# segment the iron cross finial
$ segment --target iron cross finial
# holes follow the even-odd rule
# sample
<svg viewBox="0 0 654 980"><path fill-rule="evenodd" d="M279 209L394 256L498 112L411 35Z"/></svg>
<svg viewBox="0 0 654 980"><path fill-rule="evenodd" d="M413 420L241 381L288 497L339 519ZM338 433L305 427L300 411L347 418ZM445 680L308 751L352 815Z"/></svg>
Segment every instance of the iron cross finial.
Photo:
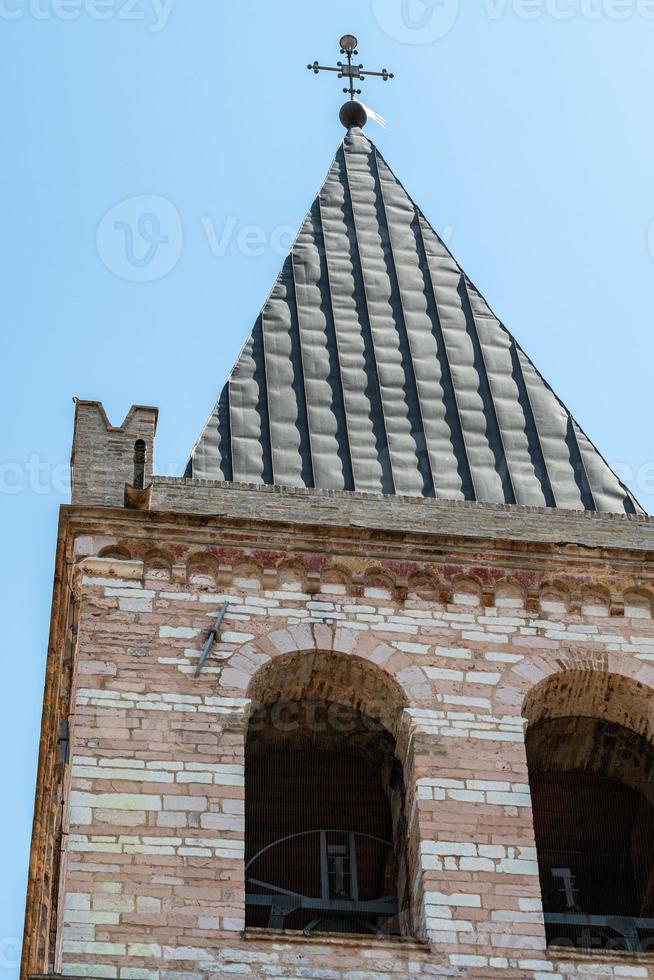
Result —
<svg viewBox="0 0 654 980"><path fill-rule="evenodd" d="M394 78L394 74L388 72L385 68L380 71L372 71L364 70L364 65L353 63L353 57L358 55L357 47L358 41L356 36L347 34L340 39L340 53L346 55L347 63L337 62L337 67L323 66L317 61L306 66L316 74L322 71L336 72L339 78L348 78L348 87L343 89L344 93L349 94L351 103L356 100L356 96L361 94L361 89L353 87L355 80L362 81L369 76L380 77L385 81ZM346 113L349 120L353 113ZM342 114L341 119L346 124Z"/></svg>

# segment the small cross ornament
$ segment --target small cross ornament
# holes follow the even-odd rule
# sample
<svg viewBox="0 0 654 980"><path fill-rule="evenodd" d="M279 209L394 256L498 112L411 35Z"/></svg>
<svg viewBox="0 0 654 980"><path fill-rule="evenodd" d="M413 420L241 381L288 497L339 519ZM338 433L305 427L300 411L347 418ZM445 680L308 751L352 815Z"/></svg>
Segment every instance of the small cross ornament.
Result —
<svg viewBox="0 0 654 980"><path fill-rule="evenodd" d="M394 74L388 72L385 68L380 71L372 71L364 70L363 64L354 64L352 58L358 54L357 48L358 42L354 35L344 35L340 40L340 53L347 56L347 64L339 61L336 67L320 65L317 61L306 66L316 74L322 71L336 72L339 78L348 78L348 87L343 89L344 93L349 94L352 101L361 93L361 89L353 87L355 80L364 81L367 76L381 77L384 81L394 78Z"/></svg>

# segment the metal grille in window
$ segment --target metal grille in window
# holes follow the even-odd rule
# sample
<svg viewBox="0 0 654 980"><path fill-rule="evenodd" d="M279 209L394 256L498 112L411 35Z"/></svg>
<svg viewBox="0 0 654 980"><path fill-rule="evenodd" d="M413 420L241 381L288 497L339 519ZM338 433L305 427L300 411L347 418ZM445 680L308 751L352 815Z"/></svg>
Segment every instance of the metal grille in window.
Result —
<svg viewBox="0 0 654 980"><path fill-rule="evenodd" d="M382 932L375 923L378 917L397 916L398 906L396 895L370 898L371 865L385 866L392 844L370 835L336 830L316 830L293 835L274 842L261 850L248 863L246 869L246 906L268 909L268 928L283 929L288 916L297 911L310 912L313 917L304 927L305 931L356 932ZM265 865L267 855L274 859L268 865L279 881L284 881L283 870L296 860L296 844L309 879L314 878L308 894L302 894L270 881L263 881L257 877L259 867ZM359 854L365 861L361 880L359 876Z"/></svg>
<svg viewBox="0 0 654 980"><path fill-rule="evenodd" d="M344 933L399 934L409 925L403 897L407 883L402 769L394 756L395 742L382 726L352 709L334 714L328 703L307 701L266 707L250 719L246 753L246 923L247 927Z"/></svg>
<svg viewBox="0 0 654 980"><path fill-rule="evenodd" d="M541 722L528 731L527 742L536 841L548 944L602 950L654 951L654 816L652 782L654 753L648 741L622 726L589 718L562 718Z"/></svg>

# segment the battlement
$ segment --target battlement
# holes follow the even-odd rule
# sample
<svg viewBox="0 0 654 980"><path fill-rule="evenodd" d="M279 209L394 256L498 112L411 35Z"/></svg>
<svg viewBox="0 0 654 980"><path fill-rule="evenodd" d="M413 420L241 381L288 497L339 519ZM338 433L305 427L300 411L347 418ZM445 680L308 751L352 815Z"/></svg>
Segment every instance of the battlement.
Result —
<svg viewBox="0 0 654 980"><path fill-rule="evenodd" d="M146 494L152 481L154 444L158 415L158 408L136 405L131 408L122 424L117 427L111 425L102 404L97 401L78 400L76 406L71 464L72 470L72 505L125 506L129 499L131 506L139 506L139 494Z"/></svg>

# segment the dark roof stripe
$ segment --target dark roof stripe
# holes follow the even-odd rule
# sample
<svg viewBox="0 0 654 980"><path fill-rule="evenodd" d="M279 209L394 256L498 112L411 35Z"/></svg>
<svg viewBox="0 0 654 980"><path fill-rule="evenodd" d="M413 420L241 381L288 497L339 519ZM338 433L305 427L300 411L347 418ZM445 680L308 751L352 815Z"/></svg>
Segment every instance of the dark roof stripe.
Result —
<svg viewBox="0 0 654 980"><path fill-rule="evenodd" d="M529 452L536 479L539 480L546 507L557 507L556 497L550 479L536 420L521 365L518 349L514 337L509 337L512 372L518 393L518 400L522 408L525 424L525 433L527 438Z"/></svg>
<svg viewBox="0 0 654 980"><path fill-rule="evenodd" d="M599 452L579 426L574 419L575 434L581 457L597 510L602 511L611 510L621 501L627 513L635 513L633 499L616 475L612 472ZM609 477L605 476L608 469Z"/></svg>
<svg viewBox="0 0 654 980"><path fill-rule="evenodd" d="M479 380L479 392L483 402L485 418L487 422L487 437L495 458L495 467L502 485L505 503L513 504L517 502L503 435L499 420L498 408L496 399L497 393L493 391L491 376L488 369L475 314L471 301L466 276L461 275L461 293L462 305L467 321L474 354L475 366Z"/></svg>
<svg viewBox="0 0 654 980"><path fill-rule="evenodd" d="M351 467L338 354L336 345L330 292L320 214L319 202L316 201L298 239L299 247L293 255L295 288L306 400L313 465L313 479L319 486L329 479L339 483L338 489L354 489Z"/></svg>
<svg viewBox="0 0 654 980"><path fill-rule="evenodd" d="M389 300L393 322L387 326L385 332L396 336L399 342L399 352L404 379L403 385L405 408L405 413L408 419L416 460L416 466L422 481L421 495L431 497L435 496L434 481L429 456L425 449L425 429L416 376L416 361L411 345L397 264L397 260L393 243L394 233L393 228L402 227L396 215L393 222L389 222L384 190L384 182L381 178L380 167L376 151L373 147L372 159L376 184L379 189L378 206L381 220L380 235L384 249L384 256L390 285ZM403 275L406 276L409 270L403 269Z"/></svg>
<svg viewBox="0 0 654 980"><path fill-rule="evenodd" d="M418 217L412 204L401 191L397 182L384 163L375 152L375 167L379 184L384 216L384 230L388 237L388 246L392 264L394 293L397 297L398 315L398 327L406 383L405 387L407 403L413 402L411 434L415 444L415 452L423 482L423 496L437 496L438 473L443 464L443 456L452 451L444 415L442 397L435 398L436 387L440 387L439 363L427 311L424 279L421 273L416 232ZM440 417L434 418L433 407L438 403Z"/></svg>
<svg viewBox="0 0 654 980"><path fill-rule="evenodd" d="M570 454L566 443L567 429L567 413L563 413L558 403L547 386L543 385L534 367L522 350L518 347L518 356L537 427L540 435L540 441L556 502L557 507L568 509L582 509L582 500L570 461Z"/></svg>
<svg viewBox="0 0 654 980"><path fill-rule="evenodd" d="M231 450L234 481L240 482L274 482L271 453L271 441L267 400L266 369L263 342L262 315L260 315L251 336L243 349L229 387ZM207 454L211 460L211 443L207 448Z"/></svg>
<svg viewBox="0 0 654 980"><path fill-rule="evenodd" d="M459 410L475 491L475 500L506 502L503 482L497 466L496 427L486 413L488 400L484 401L483 390L484 380L480 375L479 358L475 356L469 313L467 306L462 272L431 228L425 228L426 237L432 240L428 257L432 273L444 336L446 340L452 377L457 394Z"/></svg>
<svg viewBox="0 0 654 980"><path fill-rule="evenodd" d="M299 334L293 284L292 258L288 256L283 271L265 307L262 317L262 329L266 383L274 482L288 486L311 486L311 457L299 342Z"/></svg>
<svg viewBox="0 0 654 980"><path fill-rule="evenodd" d="M420 214L418 220L419 244L419 259L423 266L428 299L428 311L432 317L432 333L437 343L438 361L443 381L442 392L444 412L450 429L453 450L457 461L456 474L460 482L460 491L464 499L471 500L477 499L459 406L456 387L453 381L446 338L443 329L432 272L432 264L428 261L427 248L423 229L424 219ZM439 486L446 484L447 476L454 477L454 470L447 471L447 460L442 460L443 465L439 472ZM453 499L458 499L458 494L454 494ZM446 491L445 498L449 497Z"/></svg>
<svg viewBox="0 0 654 980"><path fill-rule="evenodd" d="M384 431L385 447L383 451L386 457L384 467L390 479L384 492L399 493L408 492L402 478L402 449L407 450L406 444L400 448L399 442L404 434L398 427L406 429L408 423L398 404L402 389L396 371L393 376L389 359L392 355L387 346L388 337L384 333L384 323L389 311L379 313L380 291L388 289L386 270L382 271L383 259L383 243L373 238L376 234L374 204L368 195L373 189L366 185L364 168L368 166L367 156L344 154L344 167L361 280L361 286L365 309L365 317L361 324L369 343L370 357L375 377L381 411L380 418Z"/></svg>
<svg viewBox="0 0 654 980"><path fill-rule="evenodd" d="M370 141L357 129L349 130L246 345L193 452L187 473L198 478L412 495L630 513L641 509L463 272Z"/></svg>
<svg viewBox="0 0 654 980"><path fill-rule="evenodd" d="M364 340L367 382L371 396L372 422L376 422L382 436L378 445L378 457L382 470L382 493L396 493L396 487L389 435L389 427L387 409L383 393L384 377L380 369L376 342L372 324L371 301L368 291L365 268L362 252L362 243L358 229L357 210L351 177L348 166L348 155L343 151L343 172L347 189L347 202L349 209L350 227L353 234L353 270L355 282L355 295L360 299L360 317L359 322Z"/></svg>
<svg viewBox="0 0 654 980"><path fill-rule="evenodd" d="M335 332L338 346L355 490L378 492L384 480L384 462L387 458L386 442L378 390L378 380L371 361L368 331L363 328L366 314L348 192L344 171L344 156L341 148L319 197Z"/></svg>
<svg viewBox="0 0 654 980"><path fill-rule="evenodd" d="M508 473L515 503L533 506L547 506L547 499L533 461L533 450L530 444L530 435L534 438L533 425L528 408L523 401L514 372L514 362L512 356L512 337L504 330L474 287L468 283L467 291L488 379Z"/></svg>

